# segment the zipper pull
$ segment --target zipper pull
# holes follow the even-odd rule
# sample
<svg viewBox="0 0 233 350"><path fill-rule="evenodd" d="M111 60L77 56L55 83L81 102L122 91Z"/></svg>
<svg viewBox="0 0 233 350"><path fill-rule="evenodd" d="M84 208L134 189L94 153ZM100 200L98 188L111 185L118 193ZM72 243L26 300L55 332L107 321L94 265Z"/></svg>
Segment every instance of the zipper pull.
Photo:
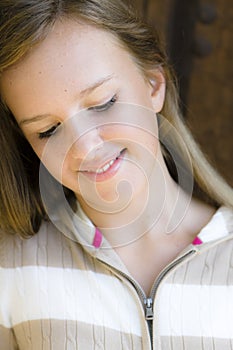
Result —
<svg viewBox="0 0 233 350"><path fill-rule="evenodd" d="M146 320L153 320L153 315L154 317L153 310L153 302L151 298L147 298L144 300L145 308L145 316Z"/></svg>

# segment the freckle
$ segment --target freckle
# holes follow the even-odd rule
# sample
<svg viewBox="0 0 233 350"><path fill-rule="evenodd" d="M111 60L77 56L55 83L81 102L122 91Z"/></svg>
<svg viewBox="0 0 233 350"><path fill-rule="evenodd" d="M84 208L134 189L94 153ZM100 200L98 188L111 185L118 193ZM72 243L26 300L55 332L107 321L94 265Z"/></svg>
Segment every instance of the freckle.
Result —
<svg viewBox="0 0 233 350"><path fill-rule="evenodd" d="M65 89L64 92L67 92L67 89Z"/></svg>
<svg viewBox="0 0 233 350"><path fill-rule="evenodd" d="M60 65L61 69L63 66L64 65Z"/></svg>
<svg viewBox="0 0 233 350"><path fill-rule="evenodd" d="M40 72L39 70L39 74L42 74L41 70Z"/></svg>

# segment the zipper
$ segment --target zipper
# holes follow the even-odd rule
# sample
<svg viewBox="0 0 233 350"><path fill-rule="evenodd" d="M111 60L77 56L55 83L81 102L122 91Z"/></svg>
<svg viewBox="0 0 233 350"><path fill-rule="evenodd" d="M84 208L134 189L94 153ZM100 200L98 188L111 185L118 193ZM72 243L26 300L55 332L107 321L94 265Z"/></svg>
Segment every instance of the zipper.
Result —
<svg viewBox="0 0 233 350"><path fill-rule="evenodd" d="M116 272L128 280L134 287L139 297L141 302L144 307L145 317L146 321L147 321L151 344L151 349L153 346L153 321L154 315L153 306L154 308L153 302L155 298L158 288L163 279L172 269L183 261L190 256L197 252L197 248L196 250L194 246L192 249L187 252L183 255L174 260L168 265L163 269L156 279L151 289L149 297L147 297L144 291L138 283L130 276L114 267L109 264L98 258L97 259L102 263L106 265L111 270Z"/></svg>
<svg viewBox="0 0 233 350"><path fill-rule="evenodd" d="M155 281L151 289L150 296L151 299L154 300L157 290L160 284L163 279L167 274L169 272L176 266L186 259L188 257L192 255L198 251L194 248L191 250L190 250L183 255L173 261L168 265L162 271L158 276Z"/></svg>
<svg viewBox="0 0 233 350"><path fill-rule="evenodd" d="M147 321L149 330L151 343L153 348L153 321L154 315L153 306L154 308L153 302L155 299L156 294L159 286L163 279L172 269L183 261L190 256L197 252L198 251L194 248L193 248L187 252L183 255L173 261L163 269L156 279L151 289L150 294L150 295L144 302L146 306L145 309L145 317Z"/></svg>
<svg viewBox="0 0 233 350"><path fill-rule="evenodd" d="M144 301L145 307L145 316L146 320L153 320L153 302L152 298L148 297L150 298L146 298Z"/></svg>
<svg viewBox="0 0 233 350"><path fill-rule="evenodd" d="M131 277L125 273L121 271L109 264L102 260L98 258L96 259L98 260L105 265L112 271L116 272L120 275L122 276L130 282L134 287L143 305L146 299L146 297L145 293L141 287L137 282L136 280L135 280Z"/></svg>

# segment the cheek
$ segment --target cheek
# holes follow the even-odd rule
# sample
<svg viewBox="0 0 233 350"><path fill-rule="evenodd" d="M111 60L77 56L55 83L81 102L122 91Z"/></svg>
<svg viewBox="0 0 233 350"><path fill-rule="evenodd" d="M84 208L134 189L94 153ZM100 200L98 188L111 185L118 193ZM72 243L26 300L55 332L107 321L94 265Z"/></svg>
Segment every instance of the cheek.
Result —
<svg viewBox="0 0 233 350"><path fill-rule="evenodd" d="M136 122L132 123L126 122L125 125L108 126L104 128L101 132L101 136L103 140L108 141L115 141L120 143L126 147L130 149L140 148L141 150L144 149L144 152L149 152L155 156L157 152L158 144L159 146L158 129L157 120L155 116L153 116L153 119Z"/></svg>
<svg viewBox="0 0 233 350"><path fill-rule="evenodd" d="M125 138L129 138L131 140L138 141L142 138L144 140L154 138L158 139L158 126L157 117L153 110L148 108L143 107L137 104L118 103L113 110L111 110L103 121L103 127L98 128L102 134L103 138L113 139L114 138L121 138L121 136Z"/></svg>
<svg viewBox="0 0 233 350"><path fill-rule="evenodd" d="M125 179L127 184L130 184L130 188L132 188L133 192L140 188L142 184L148 184L151 174L155 166L158 162L158 153L160 145L157 135L157 129L156 127L152 133L152 126L154 127L157 125L156 120L150 125L151 129L150 131L146 128L135 127L131 126L118 126L115 128L105 128L105 138L108 134L108 140L111 141L113 140L121 145L121 148L127 148L126 159L125 165L120 175L119 179Z"/></svg>
<svg viewBox="0 0 233 350"><path fill-rule="evenodd" d="M61 184L61 180L63 176L64 172L67 167L67 155L64 151L64 149L62 145L62 142L56 142L56 144L49 139L44 141L42 140L33 140L29 138L28 140L35 153L36 153L41 162L53 177L55 177Z"/></svg>

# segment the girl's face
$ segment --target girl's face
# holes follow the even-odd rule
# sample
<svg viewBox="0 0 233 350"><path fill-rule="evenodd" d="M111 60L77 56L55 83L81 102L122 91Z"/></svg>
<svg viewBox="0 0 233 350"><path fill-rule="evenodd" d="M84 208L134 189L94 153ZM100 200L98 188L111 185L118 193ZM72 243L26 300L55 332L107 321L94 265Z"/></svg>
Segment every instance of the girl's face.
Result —
<svg viewBox="0 0 233 350"><path fill-rule="evenodd" d="M112 34L87 25L65 20L56 23L53 29L43 42L34 47L25 58L4 73L1 80L1 90L3 98L15 117L25 136L41 160L56 179L75 192L80 201L85 201L90 205L98 207L101 202L103 207L112 204L112 209L126 202L124 196L129 196L126 184L130 184L131 196L144 190L156 165L160 151L157 135L158 131L155 113L160 111L164 102L165 85L162 73L158 69L151 73L151 81L146 80L128 52L122 48ZM123 190L119 200L120 183Z"/></svg>

